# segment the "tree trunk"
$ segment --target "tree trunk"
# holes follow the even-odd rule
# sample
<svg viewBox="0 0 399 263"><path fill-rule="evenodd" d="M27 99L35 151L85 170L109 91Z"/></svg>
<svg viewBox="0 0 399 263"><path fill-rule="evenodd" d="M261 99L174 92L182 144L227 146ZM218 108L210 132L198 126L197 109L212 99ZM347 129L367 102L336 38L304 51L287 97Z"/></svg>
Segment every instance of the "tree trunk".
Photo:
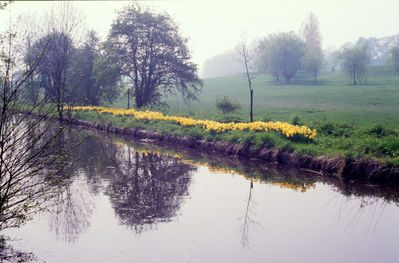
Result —
<svg viewBox="0 0 399 263"><path fill-rule="evenodd" d="M250 94L250 122L253 122L253 90L251 87Z"/></svg>
<svg viewBox="0 0 399 263"><path fill-rule="evenodd" d="M317 82L317 73L318 72L314 71L314 82L315 86Z"/></svg>
<svg viewBox="0 0 399 263"><path fill-rule="evenodd" d="M356 85L357 84L356 81L356 67L354 64L353 69L353 84Z"/></svg>
<svg viewBox="0 0 399 263"><path fill-rule="evenodd" d="M128 97L127 108L128 110L130 107L130 89L128 89L127 92Z"/></svg>

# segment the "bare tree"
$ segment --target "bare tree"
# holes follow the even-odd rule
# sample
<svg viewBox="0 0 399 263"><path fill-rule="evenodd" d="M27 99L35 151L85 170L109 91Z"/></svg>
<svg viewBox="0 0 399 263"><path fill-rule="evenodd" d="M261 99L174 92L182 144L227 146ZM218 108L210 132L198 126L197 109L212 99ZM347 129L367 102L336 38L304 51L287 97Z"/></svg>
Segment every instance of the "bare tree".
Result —
<svg viewBox="0 0 399 263"><path fill-rule="evenodd" d="M301 35L308 46L310 50L314 52L319 55L322 55L322 42L321 44L322 39L321 34L319 28L319 21L317 17L311 12L310 12L307 17L304 23L303 23L300 35Z"/></svg>
<svg viewBox="0 0 399 263"><path fill-rule="evenodd" d="M321 43L322 39L321 34L319 28L319 22L317 17L311 12L308 15L308 16L302 26L301 33L303 39L307 45L307 50L305 54L302 59L302 63L305 70L313 74L314 78L314 84L318 83L317 82L317 75L321 68L323 63L323 58L322 45Z"/></svg>
<svg viewBox="0 0 399 263"><path fill-rule="evenodd" d="M21 33L21 50L22 54L26 54L25 57L25 61L26 71L30 71L32 70L31 66L34 65L34 61L38 58L31 54L33 45L38 39L41 33L41 29L34 15L26 14L28 15L21 16L17 31ZM32 74L28 82L26 83L27 87L25 90L25 94L23 94L31 103L36 104L38 99L40 86L38 83L34 82L34 74Z"/></svg>
<svg viewBox="0 0 399 263"><path fill-rule="evenodd" d="M28 86L27 84L38 67L47 49L47 45L29 67L23 67L21 51L16 44L17 33L11 30L6 34L2 36L3 40L0 45L0 230L9 227L16 227L25 222L35 212L45 207L55 192L67 163L63 161L68 154L68 143L63 133L65 126L56 125L52 122L54 109L45 105L43 99L34 105L27 103L22 95Z"/></svg>
<svg viewBox="0 0 399 263"><path fill-rule="evenodd" d="M248 86L250 95L250 122L253 122L253 91L252 84L253 76L249 69L252 59L253 61L254 56L249 51L247 43L243 40L242 40L240 44L240 51L239 49L240 59L241 63L244 65L247 78L248 82Z"/></svg>

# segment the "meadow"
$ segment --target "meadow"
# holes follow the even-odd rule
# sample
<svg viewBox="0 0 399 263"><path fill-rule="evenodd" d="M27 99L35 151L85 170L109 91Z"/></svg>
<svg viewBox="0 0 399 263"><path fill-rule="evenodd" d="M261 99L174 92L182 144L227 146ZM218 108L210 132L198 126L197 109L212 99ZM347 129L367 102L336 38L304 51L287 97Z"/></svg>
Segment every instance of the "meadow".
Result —
<svg viewBox="0 0 399 263"><path fill-rule="evenodd" d="M254 145L255 149L263 146L285 148L300 153L304 153L316 156L337 156L347 158L370 158L388 162L399 167L399 74L395 73L389 66L376 66L370 67L367 81L357 85L352 85L343 72L321 72L316 85L310 76L300 74L288 85L283 81L277 82L269 75L260 75L254 77L254 121L283 121L303 125L317 130L317 135L313 142L288 140L274 134L261 138L256 135L252 137L247 134L227 134L219 138L202 132L200 137L210 140L226 140L234 142L245 142L250 145ZM170 107L164 108L154 108L150 110L159 111L170 116L183 116L198 119L220 120L226 118L216 110L215 99L222 96L228 96L231 100L240 102L242 109L230 118L244 122L248 122L249 116L249 95L247 83L245 76L238 75L217 78L205 79L203 89L198 101L187 104L177 96L170 96L166 99ZM125 97L112 105L107 106L125 108L127 103ZM152 127L153 130L162 131L160 127ZM191 133L184 131L183 136Z"/></svg>
<svg viewBox="0 0 399 263"><path fill-rule="evenodd" d="M254 93L254 120L270 119L274 121L289 121L294 116L298 116L305 124L310 125L312 121L335 121L344 122L358 126L368 126L379 123L386 127L399 129L399 84L399 74L395 73L389 66L370 67L367 81L358 85L352 85L343 72L321 72L316 85L310 76L300 74L288 85L282 80L278 83L269 75L263 75L255 76L253 81ZM215 101L217 97L227 96L231 99L239 102L243 106L237 115L244 121L249 121L249 96L247 80L243 74L225 77L204 79L204 86L198 101L187 104L178 96L172 95L167 98L169 108L154 109L171 115L188 116L199 119L216 119L219 114L215 106ZM114 103L112 107L126 108L127 102L126 95L124 98Z"/></svg>

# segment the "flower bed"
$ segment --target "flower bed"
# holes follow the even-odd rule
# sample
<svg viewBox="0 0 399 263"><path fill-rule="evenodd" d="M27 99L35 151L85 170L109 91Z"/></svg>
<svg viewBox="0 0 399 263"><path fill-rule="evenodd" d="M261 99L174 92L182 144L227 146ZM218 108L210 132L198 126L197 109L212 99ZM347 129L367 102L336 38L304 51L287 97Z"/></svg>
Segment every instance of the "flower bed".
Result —
<svg viewBox="0 0 399 263"><path fill-rule="evenodd" d="M131 116L137 119L156 120L163 120L176 122L182 126L199 126L208 131L213 131L218 133L230 130L248 130L253 131L266 132L270 130L274 130L280 132L289 138L295 135L299 135L312 140L317 134L316 130L313 130L305 126L298 126L283 122L260 122L260 121L249 123L224 123L208 120L197 120L185 117L167 116L159 112L145 111L137 111L134 109L123 109L87 106L78 106L68 108L75 111L95 111L99 113L108 113L113 115L126 116Z"/></svg>

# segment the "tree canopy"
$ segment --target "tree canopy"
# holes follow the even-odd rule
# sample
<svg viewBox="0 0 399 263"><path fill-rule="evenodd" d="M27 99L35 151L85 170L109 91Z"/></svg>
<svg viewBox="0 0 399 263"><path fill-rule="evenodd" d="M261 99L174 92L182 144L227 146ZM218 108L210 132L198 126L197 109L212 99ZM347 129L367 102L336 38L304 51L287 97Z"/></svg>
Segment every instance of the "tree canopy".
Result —
<svg viewBox="0 0 399 263"><path fill-rule="evenodd" d="M26 56L33 56L33 59L25 59L26 62L34 60L44 49L45 51L44 56L43 56L36 72L40 86L44 88L45 92L45 98L50 101L56 103L60 121L62 118L62 110L66 100L68 83L70 80L69 76L70 74L72 59L73 54L76 50L72 42L72 40L69 36L62 32L54 31L43 37L33 44L31 52Z"/></svg>
<svg viewBox="0 0 399 263"><path fill-rule="evenodd" d="M167 14L156 14L151 12L147 9L143 9L138 5L132 5L119 12L119 16L113 23L108 37L107 44L108 52L113 56L115 61L119 64L122 76L132 85L136 106L138 108L145 106L164 104L162 97L166 94L174 92L178 92L187 100L192 100L197 99L197 96L201 89L202 83L197 74L197 66L190 61L191 57L187 45L187 39L183 38L180 34L177 26Z"/></svg>
<svg viewBox="0 0 399 263"><path fill-rule="evenodd" d="M268 71L278 79L281 75L289 84L290 79L301 69L301 60L306 51L306 45L304 41L299 38L296 34L292 32L287 33L280 33L271 35L259 43L258 49L260 53L257 64L260 69L264 71Z"/></svg>
<svg viewBox="0 0 399 263"><path fill-rule="evenodd" d="M86 41L84 45L76 51L73 68L72 84L71 88L74 95L70 100L78 104L98 106L102 102L106 101L111 103L118 97L120 90L118 83L120 79L120 73L119 66L116 64L111 62L109 58L105 56L101 53L101 46L95 30L88 33Z"/></svg>
<svg viewBox="0 0 399 263"><path fill-rule="evenodd" d="M353 84L356 85L360 81L365 80L367 76L367 69L370 62L370 58L368 54L366 46L360 47L347 47L342 51L340 55L341 65L342 70L346 72L351 79L353 80Z"/></svg>

